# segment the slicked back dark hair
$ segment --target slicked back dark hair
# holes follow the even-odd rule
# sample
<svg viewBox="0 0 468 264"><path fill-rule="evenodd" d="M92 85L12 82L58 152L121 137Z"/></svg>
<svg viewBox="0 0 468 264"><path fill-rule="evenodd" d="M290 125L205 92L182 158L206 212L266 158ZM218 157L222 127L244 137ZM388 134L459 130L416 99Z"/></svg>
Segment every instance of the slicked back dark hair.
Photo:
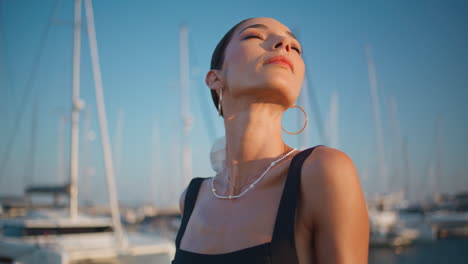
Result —
<svg viewBox="0 0 468 264"><path fill-rule="evenodd" d="M227 47L231 39L233 34L240 25L245 22L253 18L249 18L240 22L230 29L224 36L217 45L212 55L210 69L213 70L221 70L224 62L225 54L226 47ZM219 99L218 95L215 90L211 90L211 93L214 104L216 108L217 110L218 108L218 103ZM222 111L221 110L221 115L223 115Z"/></svg>

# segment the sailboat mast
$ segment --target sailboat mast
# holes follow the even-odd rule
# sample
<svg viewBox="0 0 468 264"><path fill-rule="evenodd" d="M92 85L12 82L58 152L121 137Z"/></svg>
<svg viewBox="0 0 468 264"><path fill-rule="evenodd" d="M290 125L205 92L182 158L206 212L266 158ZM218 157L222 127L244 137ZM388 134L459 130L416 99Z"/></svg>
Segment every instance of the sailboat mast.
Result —
<svg viewBox="0 0 468 264"><path fill-rule="evenodd" d="M436 143L437 144L436 151L437 158L436 169L436 179L435 181L436 187L434 191L436 192L443 193L444 189L442 187L443 180L442 163L442 157L443 159L442 152L442 120L440 116L437 120L437 124Z"/></svg>
<svg viewBox="0 0 468 264"><path fill-rule="evenodd" d="M299 98L299 103L303 108L307 109L306 107L309 105L308 100L308 83L307 76L305 76L302 86ZM298 138L299 142L299 148L301 149L305 149L309 144L308 139L310 135L309 134L309 130L307 126L303 132L304 133L300 133ZM297 113L298 127L301 128L305 122L305 118L302 112L303 111L297 111Z"/></svg>
<svg viewBox="0 0 468 264"><path fill-rule="evenodd" d="M371 94L373 111L374 121L376 136L376 142L378 154L378 173L382 183L383 183L381 187L385 188L388 186L387 169L385 161L385 156L382 130L381 121L380 108L378 96L378 90L377 83L376 70L372 55L370 46L366 45L365 48L365 54L367 58L368 70L369 79Z"/></svg>
<svg viewBox="0 0 468 264"><path fill-rule="evenodd" d="M33 183L35 177L36 169L36 159L37 137L38 114L39 111L38 107L38 96L36 95L35 97L33 106L32 111L32 116L31 137L29 155L28 165L25 168L24 182L24 186L31 186Z"/></svg>
<svg viewBox="0 0 468 264"><path fill-rule="evenodd" d="M400 169L398 158L402 156L402 152L403 148L402 142L400 136L399 127L399 123L397 119L397 105L395 97L391 96L389 103L389 112L391 124L392 132L392 143L391 160L392 164L389 169L389 171L394 179L392 186L389 187L394 188L394 191L399 191L400 187L403 187L403 195L405 196L407 195L404 183L403 177L404 177Z"/></svg>
<svg viewBox="0 0 468 264"><path fill-rule="evenodd" d="M95 89L98 114L101 138L101 142L103 151L105 171L108 188L112 219L118 245L119 245L120 249L124 249L127 245L127 241L124 235L121 221L120 220L120 212L118 204L116 184L114 174L114 168L110 143L108 129L105 107L104 98L98 52L92 4L91 0L85 0L85 5L87 24L87 28L90 50Z"/></svg>
<svg viewBox="0 0 468 264"><path fill-rule="evenodd" d="M61 114L58 121L57 128L57 167L56 182L61 184L64 183L64 175L66 174L65 167L65 134L66 116Z"/></svg>
<svg viewBox="0 0 468 264"><path fill-rule="evenodd" d="M402 139L403 156L404 160L404 169L403 176L404 174L403 192L407 200L409 199L410 181L410 164L408 152L408 144L407 139L406 137ZM412 198L415 198L414 194Z"/></svg>
<svg viewBox="0 0 468 264"><path fill-rule="evenodd" d="M115 166L115 175L118 179L119 178L121 174L122 162L122 143L124 131L125 118L125 114L123 109L119 109L117 115L117 119L115 131L114 144L114 155L115 159L114 159L117 164Z"/></svg>
<svg viewBox="0 0 468 264"><path fill-rule="evenodd" d="M330 102L328 117L328 125L327 142L331 147L338 148L339 146L339 97L338 92L334 91L333 91L331 95Z"/></svg>
<svg viewBox="0 0 468 264"><path fill-rule="evenodd" d="M161 150L160 145L160 140L158 122L153 120L152 133L152 161L150 181L150 186L148 192L148 200L162 208L162 203L166 200L163 199L163 190L160 177L161 177L162 173L160 173L160 156L159 154Z"/></svg>
<svg viewBox="0 0 468 264"><path fill-rule="evenodd" d="M84 105L83 101L80 98L80 66L81 32L81 0L75 0L74 37L73 66L73 88L72 103L73 107L72 111L71 138L71 153L70 176L70 184L69 188L70 196L70 218L76 218L78 213L78 192L77 183L78 177L79 141L79 113Z"/></svg>
<svg viewBox="0 0 468 264"><path fill-rule="evenodd" d="M188 30L186 25L182 25L180 29L180 75L181 97L181 107L183 123L183 141L182 145L183 147L182 154L183 170L182 170L184 182L184 186L188 184L188 183L192 177L192 156L190 142L190 134L192 126L192 121L189 108L189 67L188 44Z"/></svg>

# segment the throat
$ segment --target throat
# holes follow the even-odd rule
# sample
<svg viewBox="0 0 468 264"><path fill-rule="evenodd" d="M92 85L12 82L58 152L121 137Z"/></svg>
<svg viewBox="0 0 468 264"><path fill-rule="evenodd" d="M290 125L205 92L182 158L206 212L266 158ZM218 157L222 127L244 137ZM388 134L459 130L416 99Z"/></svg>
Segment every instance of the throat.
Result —
<svg viewBox="0 0 468 264"><path fill-rule="evenodd" d="M213 193L217 198L224 199L236 199L241 197L249 192L253 192L260 187L265 185L265 178L271 178L283 170L280 169L285 167L280 164L284 164L292 155L297 149L287 149L289 151L273 159L268 159L246 162L243 167L238 165L226 168L219 174L211 180L211 188ZM279 169L275 167L280 167Z"/></svg>

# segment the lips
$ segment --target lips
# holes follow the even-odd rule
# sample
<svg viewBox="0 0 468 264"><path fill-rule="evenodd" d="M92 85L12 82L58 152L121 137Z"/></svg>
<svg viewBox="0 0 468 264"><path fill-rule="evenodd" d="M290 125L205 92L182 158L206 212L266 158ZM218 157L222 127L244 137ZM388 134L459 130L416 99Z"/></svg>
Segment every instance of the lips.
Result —
<svg viewBox="0 0 468 264"><path fill-rule="evenodd" d="M292 72L294 72L294 67L290 60L287 57L279 55L277 56L275 56L269 59L265 62L265 66L267 64L278 64L283 65L289 67Z"/></svg>

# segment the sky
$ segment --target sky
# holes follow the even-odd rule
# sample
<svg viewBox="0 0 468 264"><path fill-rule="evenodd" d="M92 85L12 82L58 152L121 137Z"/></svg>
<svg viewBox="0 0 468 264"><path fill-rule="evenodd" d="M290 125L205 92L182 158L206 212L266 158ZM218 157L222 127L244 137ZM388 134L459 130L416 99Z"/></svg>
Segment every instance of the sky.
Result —
<svg viewBox="0 0 468 264"><path fill-rule="evenodd" d="M366 195L398 191L407 186L410 199L419 199L436 191L453 192L468 189L468 126L466 121L468 92L468 1L461 0L287 1L184 1L100 1L93 2L97 38L109 130L120 200L127 203L150 202L165 206L175 205L185 184L182 176L181 147L183 140L183 126L181 110L179 35L182 24L188 28L189 65L190 69L189 106L193 124L188 140L192 151L192 176L197 177L210 177L214 175L209 158L210 149L215 139L225 134L222 119L218 116L204 81L214 47L230 28L243 19L253 17L273 17L288 26L300 39L307 70L307 86L298 100L306 110L310 121L302 136L284 135L285 142L293 147L304 148L322 144L344 151L355 163ZM69 173L71 95L72 91L73 1L1 0L0 5L0 162L0 195L21 193L25 185L36 183L58 183L67 181ZM87 105L80 115L80 201L107 202L107 194L87 33L83 24L81 55L81 97ZM369 59L373 61L376 74L379 118L381 125L385 170L380 169L376 128L369 76ZM292 109L285 114L283 125L289 130L298 130L303 122L301 114ZM337 134L333 141L325 142L319 135L317 118L328 124L327 135ZM313 102L307 94L315 94Z"/></svg>

